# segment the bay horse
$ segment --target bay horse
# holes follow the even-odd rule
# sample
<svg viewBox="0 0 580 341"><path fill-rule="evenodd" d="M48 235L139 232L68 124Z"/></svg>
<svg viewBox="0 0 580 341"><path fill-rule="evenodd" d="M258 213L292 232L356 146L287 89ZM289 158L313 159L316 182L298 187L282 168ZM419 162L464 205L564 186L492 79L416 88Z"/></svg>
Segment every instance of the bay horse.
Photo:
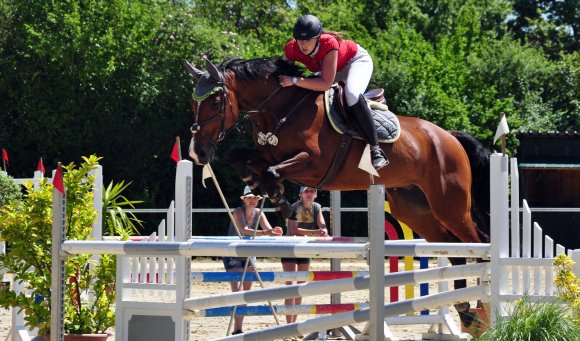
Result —
<svg viewBox="0 0 580 341"><path fill-rule="evenodd" d="M245 112L251 118L255 148L232 151L232 164L244 182L258 192L265 192L273 203L287 215L289 204L283 195L283 181L287 180L295 183L325 190L367 190L371 182L370 175L357 167L366 143L355 138L337 173L320 186L332 163L341 138L326 117L323 92L312 91L295 86L280 88L278 81L279 75L300 76L300 71L296 66L278 58L260 58L251 60L231 59L216 66L206 59L206 71L199 70L184 61L185 67L197 81L192 104L194 118L191 156L199 164L208 164L214 159L218 143L240 118L241 112ZM488 242L489 222L486 218L489 208L489 176L489 155L480 143L468 134L459 132L451 133L430 122L412 117L398 116L401 128L400 137L393 144L380 144L392 163L380 170L375 182L384 185L393 217L405 223L428 242ZM461 312L469 310L469 302L455 307ZM465 259L454 258L452 264L465 263ZM465 287L465 280L455 283L455 287Z"/></svg>

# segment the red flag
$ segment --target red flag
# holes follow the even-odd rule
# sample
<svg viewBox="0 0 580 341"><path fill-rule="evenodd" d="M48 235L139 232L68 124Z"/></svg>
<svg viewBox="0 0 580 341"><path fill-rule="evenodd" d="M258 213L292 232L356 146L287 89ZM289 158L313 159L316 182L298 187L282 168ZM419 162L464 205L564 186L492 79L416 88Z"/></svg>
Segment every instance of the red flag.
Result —
<svg viewBox="0 0 580 341"><path fill-rule="evenodd" d="M37 166L37 170L41 171L44 176L45 173L45 168L43 164L42 157L41 157L39 161Z"/></svg>
<svg viewBox="0 0 580 341"><path fill-rule="evenodd" d="M2 156L4 162L5 160L7 165L9 161L9 159L8 154L6 150L3 147L2 152L3 155Z"/></svg>
<svg viewBox="0 0 580 341"><path fill-rule="evenodd" d="M180 141L179 137L176 137L176 141L173 148L171 155L171 157L176 163L179 162L182 158L181 159L180 145Z"/></svg>
<svg viewBox="0 0 580 341"><path fill-rule="evenodd" d="M63 194L64 194L64 190L63 177L61 165L59 164L57 168L56 172L54 176L53 183L54 188L56 189Z"/></svg>

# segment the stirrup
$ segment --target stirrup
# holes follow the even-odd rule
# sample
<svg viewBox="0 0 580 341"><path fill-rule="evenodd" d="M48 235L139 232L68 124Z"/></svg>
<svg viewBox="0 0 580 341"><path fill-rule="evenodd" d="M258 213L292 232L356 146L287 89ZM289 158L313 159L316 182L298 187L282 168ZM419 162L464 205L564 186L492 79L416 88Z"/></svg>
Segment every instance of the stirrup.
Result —
<svg viewBox="0 0 580 341"><path fill-rule="evenodd" d="M388 165L390 162L385 154L380 147L376 146L371 146L371 154L372 164L376 171Z"/></svg>
<svg viewBox="0 0 580 341"><path fill-rule="evenodd" d="M377 171L386 166L389 165L390 161L386 158L382 156L376 156L376 157L372 159L372 164L375 169Z"/></svg>

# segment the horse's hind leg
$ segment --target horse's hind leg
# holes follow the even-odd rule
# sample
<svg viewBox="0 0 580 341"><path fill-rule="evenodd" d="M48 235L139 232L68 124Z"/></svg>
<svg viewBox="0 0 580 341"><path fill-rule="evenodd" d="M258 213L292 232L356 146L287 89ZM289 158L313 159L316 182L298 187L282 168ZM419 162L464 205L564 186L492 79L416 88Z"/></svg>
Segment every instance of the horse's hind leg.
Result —
<svg viewBox="0 0 580 341"><path fill-rule="evenodd" d="M461 240L446 227L433 215L433 211L430 207L424 194L416 189L397 189L387 191L389 201L393 216L399 220L405 223L415 232L430 242L458 242ZM473 320L473 314L468 311L470 307L469 302L455 304L455 307L463 324L469 326ZM466 288L467 284L466 279L454 280L454 289ZM448 258L452 265L461 265L466 264L466 258Z"/></svg>
<svg viewBox="0 0 580 341"><path fill-rule="evenodd" d="M449 180L444 184L442 179L440 182L436 181L431 181L426 185L421 187L426 196L434 218L447 230L458 238L461 242L468 243L480 243L481 241L474 223L471 216L471 206L470 181L461 182ZM469 174L462 176L459 174L448 174L443 178L450 179L469 179ZM441 175L431 177L431 179L441 179Z"/></svg>

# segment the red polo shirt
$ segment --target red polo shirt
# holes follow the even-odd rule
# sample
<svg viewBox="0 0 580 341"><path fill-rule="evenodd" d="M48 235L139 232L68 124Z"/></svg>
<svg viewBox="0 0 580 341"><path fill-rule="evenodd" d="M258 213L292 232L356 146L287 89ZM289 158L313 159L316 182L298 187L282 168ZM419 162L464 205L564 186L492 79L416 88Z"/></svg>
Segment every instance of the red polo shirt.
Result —
<svg viewBox="0 0 580 341"><path fill-rule="evenodd" d="M303 64L312 72L319 72L322 68L322 62L327 53L333 50L338 50L337 71L340 71L347 64L349 60L355 56L358 50L358 46L355 42L348 40L343 40L340 42L333 36L329 34L321 34L319 41L319 47L317 52L311 56L303 54L300 49L295 39L292 40L285 45L284 52L287 58L293 61L297 61Z"/></svg>

